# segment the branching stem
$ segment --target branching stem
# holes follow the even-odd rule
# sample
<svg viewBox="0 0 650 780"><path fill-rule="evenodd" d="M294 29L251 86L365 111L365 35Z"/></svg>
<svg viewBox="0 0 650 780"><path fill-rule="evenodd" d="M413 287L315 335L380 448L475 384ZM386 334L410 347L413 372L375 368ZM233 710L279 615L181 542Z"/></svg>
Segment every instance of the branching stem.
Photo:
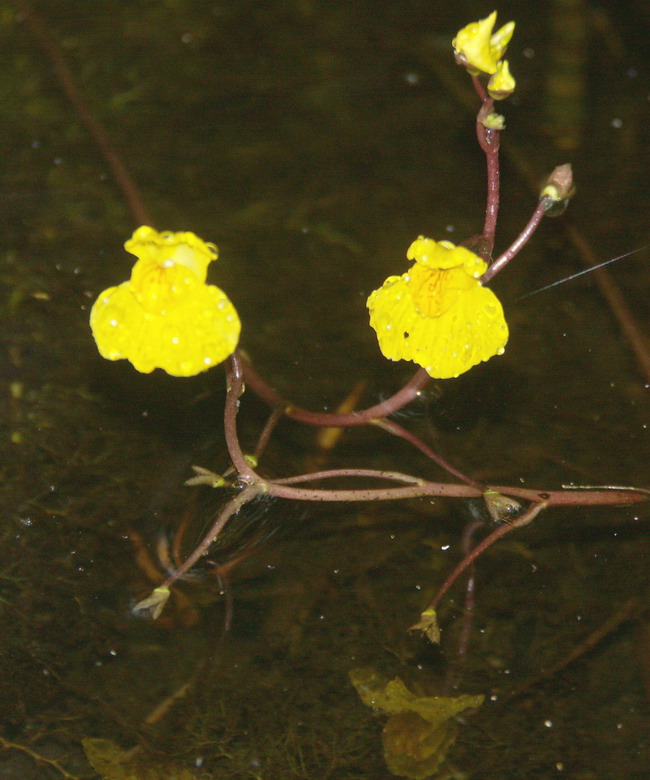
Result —
<svg viewBox="0 0 650 780"><path fill-rule="evenodd" d="M495 260L481 278L481 283L484 285L488 283L514 258L530 239L538 227L546 212L547 208L545 200L541 198L529 221L521 233L506 251Z"/></svg>

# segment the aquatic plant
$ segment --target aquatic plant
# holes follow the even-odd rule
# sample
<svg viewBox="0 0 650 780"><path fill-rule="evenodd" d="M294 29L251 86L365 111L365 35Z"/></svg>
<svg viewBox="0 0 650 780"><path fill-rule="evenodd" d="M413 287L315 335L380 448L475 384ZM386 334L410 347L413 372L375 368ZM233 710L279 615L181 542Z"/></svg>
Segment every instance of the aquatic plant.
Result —
<svg viewBox="0 0 650 780"><path fill-rule="evenodd" d="M415 400L432 377L452 378L504 351L509 333L500 302L488 285L524 247L546 215L555 215L565 209L574 191L571 165L559 165L546 179L528 224L506 250L493 260L500 191L499 146L505 118L494 111L494 101L506 99L516 87L504 56L515 26L511 21L493 34L496 12L485 19L462 28L452 42L456 61L467 70L480 101L476 122L477 139L487 161L487 204L482 232L457 245L420 236L411 244L406 257L415 263L405 274L390 277L367 298L371 325L376 331L381 352L390 360L408 360L422 366L401 389L380 403L359 411L324 413L302 408L279 396L256 372L248 359L236 349L240 326L238 315L223 291L205 284L207 265L217 257L217 247L189 233L158 232L147 226L140 227L124 246L138 257L130 281L101 293L91 312L91 326L101 354L109 359L128 358L137 370L148 373L156 366L175 376L190 376L226 360L227 393L224 412L225 438L232 466L224 476L198 465L188 484L238 488L190 556L174 561L175 570L147 597L134 606L134 612L159 617L173 587L207 554L224 528L246 505L264 495L297 501L356 502L392 500L423 496L455 498L482 498L497 527L460 562L415 626L435 642L439 640L436 605L461 573L497 539L532 522L544 509L555 506L622 505L648 501L648 491L625 487L549 490L483 484L454 467L418 438L389 418ZM460 481L441 483L397 471L351 468L319 471L274 479L264 478L257 469L260 457L282 415L318 427L351 427L372 424L410 443ZM237 418L244 389L249 389L275 409L261 434L254 457L245 453L239 440ZM312 488L304 484L342 477L364 481L363 487L347 489ZM113 169L130 202L134 198L132 181L122 179L120 169ZM133 214L147 214L145 206L139 202ZM391 486L371 487L373 479Z"/></svg>
<svg viewBox="0 0 650 780"><path fill-rule="evenodd" d="M476 125L477 138L487 162L487 205L482 232L457 245L419 236L405 253L414 264L404 273L390 277L369 298L370 323L376 332L380 350L388 360L408 360L421 367L397 393L367 409L329 414L303 409L279 396L254 369L249 359L236 349L240 330L239 316L223 291L206 283L206 268L217 256L217 248L191 233L157 232L132 184L110 154L108 158L141 227L124 246L138 258L129 281L100 293L91 315L91 326L101 354L109 360L128 359L138 371L148 373L158 366L173 376L190 376L226 362L227 392L224 415L226 441L233 466L221 475L198 466L188 484L232 489L215 523L189 557L173 557L169 577L133 610L157 618L163 610L173 586L213 549L225 526L262 495L293 501L332 502L394 500L420 496L483 500L496 525L493 532L471 550L446 581L414 627L434 642L440 641L437 606L455 580L495 541L535 520L544 510L555 506L618 505L647 501L647 491L623 488L549 490L484 484L446 462L425 442L389 418L416 400L432 378L454 378L504 351L509 336L502 305L488 285L523 248L546 214L551 216L565 208L574 190L570 165L558 166L543 186L528 224L506 250L493 259L499 203L499 144L506 120L495 108L495 101L506 99L517 86L504 56L515 26L512 22L493 33L496 13L485 19L461 29L452 43L457 61L468 71L480 102ZM405 440L448 471L455 482L435 482L398 471L353 468L323 470L271 479L262 475L257 466L281 416L326 428L372 425ZM450 742L452 727L447 718L427 717L412 709L412 698L421 708L425 699L403 690L404 710L391 712L391 756L405 731L413 733L415 716L425 719L424 741L429 752L424 769L408 765L411 774L439 765ZM246 388L274 407L253 456L242 448L237 423L241 398ZM309 484L342 477L358 481L361 487L346 489L313 488ZM479 703L458 702L454 713Z"/></svg>

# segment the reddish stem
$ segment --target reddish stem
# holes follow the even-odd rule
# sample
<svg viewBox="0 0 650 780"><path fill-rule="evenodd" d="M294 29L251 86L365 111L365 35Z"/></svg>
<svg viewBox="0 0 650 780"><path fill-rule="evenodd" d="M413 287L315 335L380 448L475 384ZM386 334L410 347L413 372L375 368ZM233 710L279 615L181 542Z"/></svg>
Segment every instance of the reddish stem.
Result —
<svg viewBox="0 0 650 780"><path fill-rule="evenodd" d="M296 476L273 482L266 481L256 473L245 458L238 439L236 420L244 387L243 363L239 355L234 354L230 360L224 418L225 436L231 459L245 487L222 511L206 535L194 551L162 585L167 588L183 575L206 553L230 518L247 503L262 494L297 500L322 501L362 501L385 500L424 496L475 497L483 495L484 491L471 485L456 485L421 481L404 474L360 469L340 469ZM571 504L625 504L648 500L649 492L623 488L610 490L539 492L521 488L496 488L490 488L506 495L515 495L533 502L526 512L512 523L502 525L468 554L446 581L433 602L433 609L458 576L488 547L510 531L530 523L542 509L552 505ZM289 483L334 477L367 477L402 482L414 482L401 487L349 490L328 490L291 487Z"/></svg>
<svg viewBox="0 0 650 780"><path fill-rule="evenodd" d="M258 476L245 457L240 444L237 430L236 419L239 407L239 400L244 391L244 382L241 362L236 353L230 358L227 370L227 380L228 386L224 410L224 433L229 454L233 465L241 479L251 483L264 484L264 480Z"/></svg>
<svg viewBox="0 0 650 780"><path fill-rule="evenodd" d="M482 104L477 115L476 124L477 139L486 156L487 174L487 199L482 245L477 249L478 253L484 260L489 261L494 244L500 197L500 171L499 160L500 130L486 127L484 121L492 111L494 101L486 92L478 76L472 76L472 82Z"/></svg>
<svg viewBox="0 0 650 780"><path fill-rule="evenodd" d="M483 496L483 491L468 485L422 481L421 483L408 486L377 489L366 488L354 490L297 489L274 482L266 483L268 493L273 496L298 500L343 502L348 501L372 501L427 497L477 498ZM486 489L494 490L506 496L521 498L538 504L543 503L548 506L578 506L631 505L648 501L648 493L636 489L596 490L537 491L510 486L486 486Z"/></svg>
<svg viewBox="0 0 650 780"><path fill-rule="evenodd" d="M247 486L234 498L228 502L202 540L188 557L183 562L165 581L159 588L168 588L190 570L209 550L229 520L241 510L244 506L255 498L264 493L264 484L252 484Z"/></svg>
<svg viewBox="0 0 650 780"><path fill-rule="evenodd" d="M406 486L374 489L340 489L328 490L313 488L294 488L285 483L267 481L256 473L245 458L238 439L236 419L239 408L239 400L244 388L244 369L246 365L237 351L231 356L224 416L225 437L231 459L241 479L248 483L261 485L269 495L297 500L340 502L390 500L428 496L468 498L482 496L486 489L546 506L563 505L624 505L647 501L650 495L647 491L623 488L608 490L580 490L542 491L513 487L464 485L414 480L414 484ZM390 479L389 472L376 472L376 476L383 479ZM318 472L318 479L325 478L329 472ZM348 415L323 415L316 417L348 417ZM335 475L342 476L341 470L336 470ZM404 475L399 475L399 481L404 481ZM346 475L354 476L352 470ZM336 425L342 424L337 420Z"/></svg>
<svg viewBox="0 0 650 780"><path fill-rule="evenodd" d="M542 502L530 506L524 514L511 523L505 523L501 525L477 545L461 561L447 578L430 603L424 611L435 611L440 601L461 574L487 549L504 536L514 530L529 524L541 511L547 507L546 503Z"/></svg>
<svg viewBox="0 0 650 780"><path fill-rule="evenodd" d="M271 413L259 437L255 450L255 457L258 462L267 446L273 432L283 414L283 411L281 407L275 407Z"/></svg>
<svg viewBox="0 0 650 780"><path fill-rule="evenodd" d="M431 379L424 369L419 369L403 387L391 397L367 409L348 413L323 413L315 412L293 405L284 399L259 376L241 353L237 352L237 359L241 366L246 385L270 406L281 406L286 416L300 422L319 427L351 427L366 424L380 418L385 417L404 407L414 400Z"/></svg>
<svg viewBox="0 0 650 780"><path fill-rule="evenodd" d="M494 261L480 280L481 284L485 285L509 263L511 259L515 257L532 236L536 230L544 216L547 210L547 202L541 198L528 223L521 233L508 249L498 258Z"/></svg>
<svg viewBox="0 0 650 780"><path fill-rule="evenodd" d="M475 597L476 573L475 561L469 566L468 577L465 592L465 597L461 619L461 626L456 653L456 657L448 672L445 687L446 692L460 687L461 667L465 659L469 643L476 603ZM472 542L475 532L486 525L483 520L474 520L468 524L462 534L461 549L464 555L470 554Z"/></svg>
<svg viewBox="0 0 650 780"><path fill-rule="evenodd" d="M471 74L472 84L482 103L484 104L491 99L488 94L485 88L478 75Z"/></svg>
<svg viewBox="0 0 650 780"><path fill-rule="evenodd" d="M123 194L136 223L140 225L152 225L153 223L136 184L110 140L102 124L90 110L76 83L71 71L59 47L49 36L45 25L40 17L31 8L25 0L19 0L21 11L28 25L50 62L64 93L76 111L80 120L92 137L107 163L117 183Z"/></svg>
<svg viewBox="0 0 650 780"><path fill-rule="evenodd" d="M483 230L484 249L481 255L485 260L489 261L494 244L499 205L500 189L499 146L499 131L487 128L477 123L477 132L479 140L483 139L482 147L486 155L488 181L487 186L487 199L486 212Z"/></svg>
<svg viewBox="0 0 650 780"><path fill-rule="evenodd" d="M367 478L382 479L410 484L421 484L422 480L412 476L398 472L367 469L332 469L273 480L273 484L282 485L296 484L302 482L334 478Z"/></svg>
<svg viewBox="0 0 650 780"><path fill-rule="evenodd" d="M482 485L471 477L460 471L439 455L413 434L396 423L390 420L382 419L373 421L373 424L378 427L403 439L411 444L449 473L467 484L482 490L485 490Z"/></svg>

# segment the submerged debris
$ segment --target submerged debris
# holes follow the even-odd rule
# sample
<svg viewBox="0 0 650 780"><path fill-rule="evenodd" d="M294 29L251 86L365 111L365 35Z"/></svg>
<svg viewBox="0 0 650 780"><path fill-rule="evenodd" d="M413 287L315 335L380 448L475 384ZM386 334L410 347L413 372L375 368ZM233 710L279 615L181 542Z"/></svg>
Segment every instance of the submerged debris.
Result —
<svg viewBox="0 0 650 780"><path fill-rule="evenodd" d="M349 674L351 681L365 705L390 715L383 729L382 736L386 765L392 774L417 780L433 777L439 772L449 749L457 738L458 726L454 717L465 710L480 707L485 697L466 695L455 697L431 696L419 696L409 690L400 678L387 681L371 668L364 667L350 670Z"/></svg>

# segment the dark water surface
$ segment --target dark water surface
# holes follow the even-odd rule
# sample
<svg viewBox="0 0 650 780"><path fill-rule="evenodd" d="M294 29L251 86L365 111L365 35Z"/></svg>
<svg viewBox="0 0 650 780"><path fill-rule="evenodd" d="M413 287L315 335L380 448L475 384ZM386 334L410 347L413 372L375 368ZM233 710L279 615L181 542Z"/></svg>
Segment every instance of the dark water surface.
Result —
<svg viewBox="0 0 650 780"><path fill-rule="evenodd" d="M303 509L277 503L255 510L264 542L232 572L233 622L223 636L226 602L214 577L189 585L156 624L134 618L129 607L151 589L132 541L138 535L150 546L188 515L192 537L212 518L219 500L210 490L182 487L194 463L222 470L226 465L222 432L223 368L186 380L137 373L127 364L101 361L87 327L89 308L99 291L128 277L131 261L121 246L135 226L105 163L67 99L17 3L0 7L0 91L3 107L0 206L0 363L4 383L1 451L0 630L2 739L14 745L0 752L0 778L97 777L85 759L81 740L100 737L134 753L141 769L103 769L105 777L308 778L387 778L380 734L384 719L363 706L347 675L367 665L428 695L442 692L456 656L463 596L459 584L441 608L441 650L406 632L460 556L460 536L476 507L426 501ZM449 42L460 26L492 10L474 3L275 0L268 2L51 0L34 5L137 183L159 229L194 231L221 249L209 278L228 291L244 322L242 346L269 381L291 399L315 409L334 408L360 379L368 382L363 404L388 396L410 375L410 366L383 361L367 321L365 297L389 275L405 271L405 249L418 234L461 241L483 225L484 162L474 140L470 82L453 64ZM572 161L580 191L564 218L545 221L534 240L494 285L503 302L512 335L505 354L455 380L440 381L403 423L480 480L549 489L569 484L648 486L648 386L615 319L590 276L518 302L519 296L583 267L565 229L569 221L586 236L599 261L647 244L647 10L641 2L504 4L499 19L518 21L509 56L519 87L507 106L498 251L507 246L535 208L522 168L540 179L556 164ZM553 510L491 550L478 563L474 629L454 694L484 694L486 703L464 721L440 778L644 778L650 765L650 662L648 509L643 507ZM352 430L329 457L328 466L386 467L438 479L430 463L376 430ZM313 469L319 455L313 432L287 422L280 427L263 463L268 473L287 475ZM650 284L647 249L611 269L647 339ZM581 659L509 702L507 695L559 662L632 599L631 615ZM251 450L267 410L249 393L241 404L242 437ZM181 691L164 714L155 709Z"/></svg>

